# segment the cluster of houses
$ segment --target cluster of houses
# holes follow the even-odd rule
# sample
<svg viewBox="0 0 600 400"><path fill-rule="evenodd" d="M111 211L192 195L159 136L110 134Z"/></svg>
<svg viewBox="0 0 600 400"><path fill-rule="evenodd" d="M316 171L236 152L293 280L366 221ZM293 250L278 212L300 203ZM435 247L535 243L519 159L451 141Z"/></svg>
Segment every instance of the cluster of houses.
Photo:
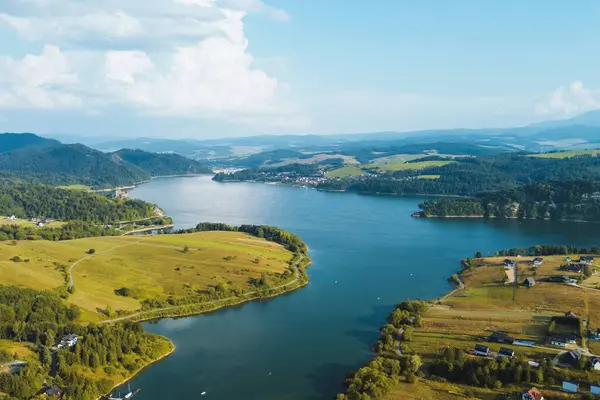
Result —
<svg viewBox="0 0 600 400"><path fill-rule="evenodd" d="M60 386L54 385L45 385L38 394L38 395L42 395L50 399L62 399L64 395L64 390L59 387Z"/></svg>
<svg viewBox="0 0 600 400"><path fill-rule="evenodd" d="M577 280L570 277L571 276L565 275L555 275L557 276L552 276L545 279L549 282L565 283L570 284L576 284Z"/></svg>
<svg viewBox="0 0 600 400"><path fill-rule="evenodd" d="M50 218L37 218L33 217L35 218L30 218L30 220L29 221L33 223L37 226L39 227L43 227L48 224L52 223L54 220Z"/></svg>
<svg viewBox="0 0 600 400"><path fill-rule="evenodd" d="M593 256L581 256L577 261L573 260L570 256L564 259L565 264L561 265L560 268L562 270L571 272L576 273L581 273L586 265L593 264L595 259Z"/></svg>
<svg viewBox="0 0 600 400"><path fill-rule="evenodd" d="M520 396L520 400L544 400L544 398L542 394L537 388L533 387L531 389L525 392L522 392Z"/></svg>

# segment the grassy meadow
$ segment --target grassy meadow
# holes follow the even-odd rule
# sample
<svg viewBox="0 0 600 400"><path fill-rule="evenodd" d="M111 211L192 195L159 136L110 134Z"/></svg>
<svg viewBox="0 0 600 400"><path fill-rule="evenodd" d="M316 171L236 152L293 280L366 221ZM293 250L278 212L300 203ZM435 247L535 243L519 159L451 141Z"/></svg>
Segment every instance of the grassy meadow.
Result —
<svg viewBox="0 0 600 400"><path fill-rule="evenodd" d="M544 158L552 158L559 159L575 157L575 156L588 155L595 156L600 155L600 150L579 150L577 151L569 151L550 153L545 153L532 155L533 157Z"/></svg>
<svg viewBox="0 0 600 400"><path fill-rule="evenodd" d="M363 168L368 169L377 169L378 171L385 172L392 171L390 172L405 170L422 170L426 168L435 167L440 167L448 164L452 162L451 160L447 161L426 161L407 163L394 163L374 164L374 163L363 165Z"/></svg>
<svg viewBox="0 0 600 400"><path fill-rule="evenodd" d="M580 275L559 270L565 256L544 257L543 265L534 270L530 265L532 257L516 258L519 284L527 277L534 277L537 283L530 289L521 285L515 290L512 284L508 283L503 260L507 257L490 257L474 261L477 267L463 271L462 276L465 288L448 297L433 302L425 314L422 326L414 329L411 341L405 343L411 351L419 355L425 363L441 358L445 347L462 348L466 354L471 354L475 344L486 344L492 352L497 352L501 346L510 347L519 355L523 355L529 360L540 361L546 358L552 358L565 349L556 348L546 344L550 322L553 316L562 316L569 310L583 318L589 318L591 329L600 328L600 290L583 288L559 283L543 282L544 278L555 275L569 275L574 278ZM495 390L428 380L420 380L414 384L401 383L385 396L384 400L425 399L451 400L460 398L496 399L499 393L513 393L520 388L512 387ZM536 341L536 347L527 347L489 343L485 339L495 331L504 332L518 339ZM538 385L546 397L560 399L577 398L561 393L558 386L551 387ZM582 380L600 380L600 372L573 371ZM592 354L600 354L600 342L586 341ZM598 281L597 276L593 276L587 280Z"/></svg>
<svg viewBox="0 0 600 400"><path fill-rule="evenodd" d="M355 166L345 166L326 172L326 176L330 178L342 178L354 176L359 176L367 173L360 168Z"/></svg>
<svg viewBox="0 0 600 400"><path fill-rule="evenodd" d="M0 216L0 226L7 225L13 225L24 226L35 227L36 224L26 219L19 218L12 220L5 216ZM65 222L59 221L52 221L44 226L51 228L59 227L65 224Z"/></svg>
<svg viewBox="0 0 600 400"><path fill-rule="evenodd" d="M68 297L68 301L81 307L85 319L95 320L103 317L96 311L110 306L114 310L130 311L140 309L142 299L165 300L170 297L184 297L209 288L221 283L231 288L250 289L249 279L260 277L262 273L281 273L285 271L292 254L280 245L237 232L203 232L194 234L174 235L102 237L57 242L43 241L23 241L0 244L0 284L22 286L38 290L51 289L65 285L68 267L82 258L73 271L75 293ZM125 297L117 295L114 291L124 287L129 289L137 295ZM95 249L95 254L90 257L87 253L89 249ZM20 257L21 263L12 260L15 256Z"/></svg>

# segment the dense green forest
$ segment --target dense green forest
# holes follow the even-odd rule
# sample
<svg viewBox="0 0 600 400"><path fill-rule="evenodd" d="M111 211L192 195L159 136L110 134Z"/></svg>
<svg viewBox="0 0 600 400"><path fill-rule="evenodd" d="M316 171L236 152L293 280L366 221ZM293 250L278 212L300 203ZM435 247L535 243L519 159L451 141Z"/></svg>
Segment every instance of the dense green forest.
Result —
<svg viewBox="0 0 600 400"><path fill-rule="evenodd" d="M100 223L106 223L139 219L154 216L156 206L140 200L112 198L100 194L90 193L85 191L61 189L45 185L3 182L0 186L0 215L14 215L21 218L42 217L60 220L77 220Z"/></svg>
<svg viewBox="0 0 600 400"><path fill-rule="evenodd" d="M426 217L473 216L504 218L537 219L563 219L593 221L600 221L600 184L592 181L551 181L553 182L535 183L521 186L514 189L478 194L472 198L443 199L438 201L427 201L419 205L421 212L417 215Z"/></svg>
<svg viewBox="0 0 600 400"><path fill-rule="evenodd" d="M123 232L116 229L117 228L81 221L71 221L58 227L38 227L19 225L0 225L0 242L12 240L49 240L53 241L64 240L69 240L89 237L110 236L121 235Z"/></svg>
<svg viewBox="0 0 600 400"><path fill-rule="evenodd" d="M368 193L401 194L425 194L470 196L477 193L510 189L534 182L572 180L583 180L600 181L600 157L582 156L562 159L533 157L517 154L503 154L495 156L484 156L458 159L454 162L440 167L432 167L421 170L404 170L362 178L346 178L324 182L318 188L325 190L345 190ZM440 175L439 179L417 179L421 175Z"/></svg>
<svg viewBox="0 0 600 400"><path fill-rule="evenodd" d="M157 176L178 175L189 174L212 173L211 169L197 161L186 158L176 154L169 154L151 153L140 150L123 149L111 154L122 160L143 170L152 176Z"/></svg>
<svg viewBox="0 0 600 400"><path fill-rule="evenodd" d="M29 359L26 366L16 374L0 373L0 392L6 393L15 399L27 399L34 395L41 389L44 382L52 382L65 390L65 399L91 400L110 391L115 380L120 380L123 374L129 375L151 361L160 357L170 350L171 345L165 338L144 332L141 325L130 323L98 326L92 325L82 326L75 323L80 313L78 307L65 305L59 296L51 292L38 292L33 290L8 286L0 286L0 338L20 342L28 342L39 354L39 361ZM65 334L76 334L81 338L75 346L54 351L50 350ZM84 372L84 368L100 371L112 379L94 379ZM54 359L55 368L51 368Z"/></svg>
<svg viewBox="0 0 600 400"><path fill-rule="evenodd" d="M5 149L0 151L0 176L35 183L44 183L56 185L75 184L83 184L94 187L113 187L127 185L147 180L154 176L210 172L207 168L198 162L173 154L161 154L149 153L138 150L123 150L119 152L107 154L79 144L67 145L30 135L25 136L8 134L2 134L0 138L0 143Z"/></svg>

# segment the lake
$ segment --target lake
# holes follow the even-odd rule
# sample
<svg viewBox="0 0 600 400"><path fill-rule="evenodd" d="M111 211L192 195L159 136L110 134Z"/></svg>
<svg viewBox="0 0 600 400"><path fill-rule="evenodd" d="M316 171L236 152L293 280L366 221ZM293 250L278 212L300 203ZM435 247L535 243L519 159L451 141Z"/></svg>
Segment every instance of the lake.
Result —
<svg viewBox="0 0 600 400"><path fill-rule="evenodd" d="M253 302L204 315L144 324L146 330L169 337L178 348L170 357L150 367L131 382L131 387L140 388L139 400L196 399L205 390L207 398L222 400L312 400L331 399L341 389L345 374L357 368L371 357L371 346L378 336L378 329L395 304L407 297L428 299L440 296L451 289L446 278L460 268L459 260L480 251L486 254L500 249L546 243L589 245L594 244L597 225L581 223L563 223L544 221L512 221L465 219L421 219L409 217L423 198L371 196L342 193L327 193L309 189L247 183L215 183L208 177L156 179L133 190L132 196L160 205L174 220L178 228L191 227L202 221L275 225L300 235L308 245L313 263L309 269L310 283L305 288L270 300Z"/></svg>

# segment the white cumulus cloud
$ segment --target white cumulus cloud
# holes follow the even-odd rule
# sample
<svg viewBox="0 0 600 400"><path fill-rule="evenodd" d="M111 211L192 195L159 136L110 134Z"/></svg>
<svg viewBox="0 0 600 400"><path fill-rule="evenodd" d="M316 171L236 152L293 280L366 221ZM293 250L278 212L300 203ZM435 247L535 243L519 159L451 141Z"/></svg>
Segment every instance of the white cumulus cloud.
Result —
<svg viewBox="0 0 600 400"><path fill-rule="evenodd" d="M279 125L288 119L293 127L308 122L293 104L287 101L287 86L255 65L244 30L244 18L249 13L260 13L284 22L289 18L284 11L269 6L259 0L156 0L148 3L134 0L3 0L0 4L0 23L16 31L23 41L44 44L43 52L17 57L0 54L0 108L64 109L76 107L97 112L104 107L128 107L138 113L191 117L207 117L254 124Z"/></svg>
<svg viewBox="0 0 600 400"><path fill-rule="evenodd" d="M542 102L538 103L535 110L538 115L556 117L569 117L584 112L596 109L600 109L600 93L585 87L581 81L575 81L567 86L560 86L544 99Z"/></svg>

